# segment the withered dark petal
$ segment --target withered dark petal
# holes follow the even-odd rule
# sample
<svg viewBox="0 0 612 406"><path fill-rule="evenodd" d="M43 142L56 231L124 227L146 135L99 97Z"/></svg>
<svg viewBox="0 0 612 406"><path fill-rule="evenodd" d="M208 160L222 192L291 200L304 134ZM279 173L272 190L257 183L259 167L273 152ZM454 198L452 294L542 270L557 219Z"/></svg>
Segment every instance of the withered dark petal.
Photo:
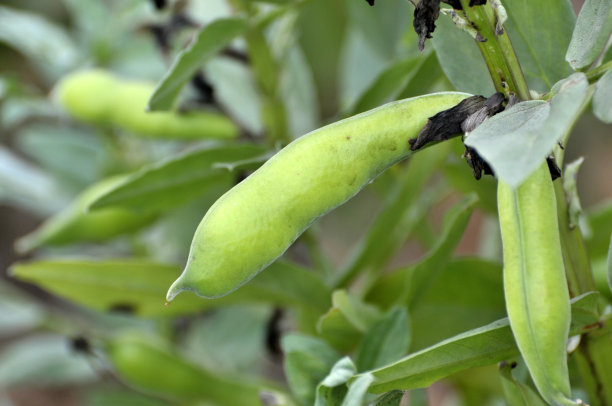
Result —
<svg viewBox="0 0 612 406"><path fill-rule="evenodd" d="M488 116L492 116L500 112L504 109L503 106L503 102L505 101L505 97L503 93L498 92L489 97L485 102L483 106L487 108Z"/></svg>
<svg viewBox="0 0 612 406"><path fill-rule="evenodd" d="M442 2L448 4L457 10L462 10L462 6L460 2L460 0L442 0Z"/></svg>
<svg viewBox="0 0 612 406"><path fill-rule="evenodd" d="M455 106L449 109L438 113L432 117L430 117L428 121L417 137L410 140L410 149L414 151L421 148L429 143L443 141L449 139L462 133L461 124L471 115L475 113L484 106L486 99L482 96L472 96L465 99Z"/></svg>
<svg viewBox="0 0 612 406"><path fill-rule="evenodd" d="M370 6L374 6L375 0L366 0Z"/></svg>
<svg viewBox="0 0 612 406"><path fill-rule="evenodd" d="M413 26L419 38L419 43L418 45L421 52L424 48L425 40L428 38L432 38L431 33L433 33L436 27L435 22L439 16L440 12L440 0L422 0L416 5L414 13Z"/></svg>
<svg viewBox="0 0 612 406"><path fill-rule="evenodd" d="M521 102L521 99L516 96L512 94L512 95L509 96L508 101L506 105L505 110L507 110L517 104Z"/></svg>
<svg viewBox="0 0 612 406"><path fill-rule="evenodd" d="M480 180L484 171L484 175L493 175L493 171L487 162L482 159L475 149L466 146L466 148L463 156L466 160L468 164L473 170L473 174L476 180Z"/></svg>
<svg viewBox="0 0 612 406"><path fill-rule="evenodd" d="M473 6L482 5L486 4L486 0L470 0L469 6L471 7Z"/></svg>
<svg viewBox="0 0 612 406"><path fill-rule="evenodd" d="M556 179L561 177L562 173L561 169L559 167L556 162L555 158L551 155L549 155L546 159L550 174L553 181Z"/></svg>

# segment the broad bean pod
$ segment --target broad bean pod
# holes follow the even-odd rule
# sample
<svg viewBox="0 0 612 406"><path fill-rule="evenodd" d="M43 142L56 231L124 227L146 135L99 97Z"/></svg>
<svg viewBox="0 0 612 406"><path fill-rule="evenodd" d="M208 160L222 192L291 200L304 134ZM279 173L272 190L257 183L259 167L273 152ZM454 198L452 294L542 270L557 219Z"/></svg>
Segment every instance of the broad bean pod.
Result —
<svg viewBox="0 0 612 406"><path fill-rule="evenodd" d="M218 113L209 111L193 111L180 114L175 112L147 112L148 99L154 90L154 84L140 81L129 81L120 79L108 72L101 70L88 70L70 74L60 81L54 91L54 96L70 115L82 121L94 124L115 126L143 136L186 139L209 138L229 139L238 136L238 129L228 118Z"/></svg>
<svg viewBox="0 0 612 406"><path fill-rule="evenodd" d="M555 194L547 165L543 163L525 182L515 189L500 181L498 187L498 211L503 245L505 301L511 328L519 349L539 392L548 403L554 405L576 405L570 398L570 388L567 363L566 345L571 320L570 303L558 227Z"/></svg>
<svg viewBox="0 0 612 406"><path fill-rule="evenodd" d="M201 296L211 298L222 296L238 288L279 257L313 221L349 199L388 167L405 158L411 153L409 139L416 137L430 116L455 105L469 95L461 93L449 92L428 95L390 103L375 109L318 129L294 141L278 153L245 180L223 195L209 210L196 230L185 269L168 291L167 300L171 301L181 291L192 291Z"/></svg>

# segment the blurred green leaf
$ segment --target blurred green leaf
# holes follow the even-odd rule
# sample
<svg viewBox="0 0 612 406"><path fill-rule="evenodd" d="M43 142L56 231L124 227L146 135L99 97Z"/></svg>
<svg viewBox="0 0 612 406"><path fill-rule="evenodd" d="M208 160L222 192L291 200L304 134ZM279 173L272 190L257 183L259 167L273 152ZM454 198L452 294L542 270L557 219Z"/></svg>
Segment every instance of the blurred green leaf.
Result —
<svg viewBox="0 0 612 406"><path fill-rule="evenodd" d="M281 343L284 355L284 368L288 383L292 391L301 404L305 406L313 405L315 401L315 389L319 383L324 379L334 364L341 356L323 340L305 335L296 333L291 333L283 336Z"/></svg>
<svg viewBox="0 0 612 406"><path fill-rule="evenodd" d="M237 175L231 173L236 167L241 169L245 168L252 169L268 158L265 147L247 144L237 145L214 145L197 150L188 152L179 156L143 168L128 177L112 189L98 197L90 206L94 214L97 209L112 206L116 206L135 211L158 212L183 204L202 195L209 189L216 190L219 196L231 187L232 181Z"/></svg>
<svg viewBox="0 0 612 406"><path fill-rule="evenodd" d="M444 88L448 88L447 81L435 52L428 52L430 53L422 55L423 61L411 76L407 84L397 98L402 99L426 94L440 89L436 87L436 84L444 80ZM418 42L415 38L415 44Z"/></svg>
<svg viewBox="0 0 612 406"><path fill-rule="evenodd" d="M229 44L234 38L244 32L247 27L246 21L239 18L228 18L226 19L219 19L201 28L188 47L178 55L171 67L154 91L149 100L148 106L150 110L155 111L169 110L174 107L175 101L183 87L194 75L209 58Z"/></svg>
<svg viewBox="0 0 612 406"><path fill-rule="evenodd" d="M25 161L7 148L0 145L0 201L9 204L24 208L38 214L48 215L60 209L66 202L68 198L67 194L61 187L57 181L47 173Z"/></svg>
<svg viewBox="0 0 612 406"><path fill-rule="evenodd" d="M478 47L468 34L459 30L447 16L441 15L436 22L436 28L432 44L434 48L442 69L456 90L478 95L489 95L495 92L489 73Z"/></svg>
<svg viewBox="0 0 612 406"><path fill-rule="evenodd" d="M612 3L608 0L586 0L582 6L577 20L565 58L575 70L582 69L593 63L605 49L606 44L612 33Z"/></svg>
<svg viewBox="0 0 612 406"><path fill-rule="evenodd" d="M380 312L376 307L362 301L356 297L348 294L343 290L336 290L332 296L332 308L318 320L317 327L317 331L329 342L335 347L341 350L348 350L353 348L358 344L361 337L380 316Z"/></svg>
<svg viewBox="0 0 612 406"><path fill-rule="evenodd" d="M352 360L348 357L344 357L335 363L328 374L317 386L316 391L315 406L340 406L347 392L346 382L357 372L356 368Z"/></svg>
<svg viewBox="0 0 612 406"><path fill-rule="evenodd" d="M425 185L433 174L442 164L448 153L450 145L442 143L422 151L410 158L407 169L403 171L397 186L391 191L389 200L385 205L366 234L362 238L353 251L347 262L337 274L335 284L340 286L360 272L367 269L376 270L382 269L391 258L404 243L418 222L425 214L433 203L434 198L438 196L439 191L436 187L424 189Z"/></svg>
<svg viewBox="0 0 612 406"><path fill-rule="evenodd" d="M595 85L595 91L593 95L593 111L597 118L606 123L612 123L612 103L609 102L612 100L612 70L605 73ZM611 7L611 16L612 14L612 5Z"/></svg>
<svg viewBox="0 0 612 406"><path fill-rule="evenodd" d="M424 62L426 58L420 57L407 58L394 63L386 68L362 94L351 109L351 115L360 113L367 110L371 109L390 101L395 100L402 90L416 73L418 69Z"/></svg>
<svg viewBox="0 0 612 406"><path fill-rule="evenodd" d="M347 393L341 405L342 406L359 406L363 405L368 389L374 380L373 374L369 373L362 374L356 379L349 384L349 388Z"/></svg>
<svg viewBox="0 0 612 406"><path fill-rule="evenodd" d="M539 101L529 101L521 103L487 120L466 137L465 144L476 149L481 156L488 162L497 176L513 187L517 187L536 169L542 164L558 142L568 134L590 98L589 86L585 74L576 73L556 84L553 89L555 93L550 103Z"/></svg>
<svg viewBox="0 0 612 406"><path fill-rule="evenodd" d="M570 75L572 70L565 60L565 53L570 42L576 17L571 2L567 0L540 0L527 2L523 0L505 0L504 4L508 15L508 19L505 25L530 88L540 92L545 92L556 82Z"/></svg>
<svg viewBox="0 0 612 406"><path fill-rule="evenodd" d="M410 345L411 337L410 321L405 308L394 308L369 328L359 346L356 353L356 361L359 371L363 371L373 369L389 363L404 356L408 351Z"/></svg>
<svg viewBox="0 0 612 406"><path fill-rule="evenodd" d="M40 163L44 168L69 182L71 186L81 189L101 178L104 174L113 164L116 158L113 154L112 146L107 140L89 131L67 127L61 127L49 125L35 124L26 127L20 132L16 142L19 149Z"/></svg>
<svg viewBox="0 0 612 406"><path fill-rule="evenodd" d="M28 95L8 98L2 101L2 107L0 110L0 122L4 128L14 128L25 123L29 120L44 118L53 119L60 115L60 110L46 98L32 96Z"/></svg>
<svg viewBox="0 0 612 406"><path fill-rule="evenodd" d="M42 324L44 315L43 311L32 302L25 297L18 294L16 289L12 289L0 281L0 339L4 339L12 336L21 334Z"/></svg>
<svg viewBox="0 0 612 406"><path fill-rule="evenodd" d="M405 392L400 390L393 390L381 396L376 402L373 406L401 406L402 399L404 398Z"/></svg>
<svg viewBox="0 0 612 406"><path fill-rule="evenodd" d="M68 69L75 66L79 58L77 50L71 39L61 27L36 14L0 6L0 41L14 48L36 63L36 67L48 75L49 79L53 79Z"/></svg>
<svg viewBox="0 0 612 406"><path fill-rule="evenodd" d="M199 400L225 406L260 406L259 395L260 391L271 387L267 384L239 377L220 374L216 371L210 371L194 364L189 360L180 356L167 345L154 337L146 336L141 333L131 333L120 335L112 339L105 349L117 373L128 385L146 393L154 394L167 398L189 401Z"/></svg>
<svg viewBox="0 0 612 406"><path fill-rule="evenodd" d="M607 254L610 235L610 230L612 230L612 200L605 202L598 206L588 211L588 219L591 231L591 235L585 238L585 244L590 257L595 259L598 258L605 258Z"/></svg>
<svg viewBox="0 0 612 406"><path fill-rule="evenodd" d="M409 389L426 387L438 380L455 373L472 367L488 365L514 356L519 354L507 319L501 319L494 322L447 339L433 346L423 349L389 365L370 372L375 379L369 390L374 393L380 393L394 389ZM591 302L590 293L572 300L572 308L586 305L582 301ZM573 324L571 333L579 332L584 325Z"/></svg>
<svg viewBox="0 0 612 406"><path fill-rule="evenodd" d="M413 339L412 349L420 349L459 333L491 322L505 316L505 305L502 284L502 269L501 264L476 258L461 258L450 261L447 265L442 267L418 302L413 307L410 313L412 321ZM432 320L436 320L436 329L430 328Z"/></svg>
<svg viewBox="0 0 612 406"><path fill-rule="evenodd" d="M83 405L86 406L101 406L118 405L141 406L169 406L173 404L163 400L150 397L131 391L118 389L111 387L96 387L86 393L84 397L85 399Z"/></svg>
<svg viewBox="0 0 612 406"><path fill-rule="evenodd" d="M461 239L475 206L477 199L475 195L468 195L446 213L441 232L435 245L427 254L424 259L413 265L382 276L367 293L366 300L386 308L398 303L417 303L421 296L450 259L457 245Z"/></svg>
<svg viewBox="0 0 612 406"><path fill-rule="evenodd" d="M182 347L192 361L222 371L260 374L261 361L265 361L266 355L263 348L266 343L267 329L271 319L271 314L269 306L249 304L220 307L201 319L193 320L185 339Z"/></svg>
<svg viewBox="0 0 612 406"><path fill-rule="evenodd" d="M520 382L513 377L511 364L504 363L500 366L499 371L505 398L509 406L546 406L546 404L536 392L524 383Z"/></svg>
<svg viewBox="0 0 612 406"><path fill-rule="evenodd" d="M612 236L611 234L610 245L607 257L607 276L608 286L611 293L612 291Z"/></svg>
<svg viewBox="0 0 612 406"><path fill-rule="evenodd" d="M493 177L485 176L478 180L475 179L472 171L465 160L453 155L444 163L443 172L445 177L449 184L460 192L465 194L470 193L476 193L478 197L478 207L489 213L493 214L497 213L497 180ZM461 148L464 148L461 143Z"/></svg>
<svg viewBox="0 0 612 406"><path fill-rule="evenodd" d="M288 263L276 262L246 285L232 294L220 299L205 300L194 295L182 295L168 307L164 307L164 300L167 289L180 273L179 267L142 260L120 260L91 261L81 260L49 260L14 264L11 269L12 274L19 279L34 283L51 292L76 303L102 311L115 310L119 311L124 310L143 317L160 316L174 316L178 314L192 313L208 308L222 306L234 303L252 302L281 304L303 308L309 311L322 313L329 305L329 293L321 281L315 277L313 273Z"/></svg>
<svg viewBox="0 0 612 406"><path fill-rule="evenodd" d="M60 385L89 383L96 379L96 375L85 357L75 352L71 352L69 340L65 337L52 334L40 334L25 338L4 347L0 355L0 389L5 390L15 386L30 387L37 385Z"/></svg>

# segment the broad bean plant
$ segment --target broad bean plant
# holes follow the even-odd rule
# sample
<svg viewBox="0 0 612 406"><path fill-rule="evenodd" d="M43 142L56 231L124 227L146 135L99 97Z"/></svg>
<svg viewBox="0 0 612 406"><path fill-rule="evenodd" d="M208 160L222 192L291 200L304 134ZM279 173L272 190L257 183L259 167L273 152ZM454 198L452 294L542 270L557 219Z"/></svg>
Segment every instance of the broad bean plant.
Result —
<svg viewBox="0 0 612 406"><path fill-rule="evenodd" d="M612 405L612 204L582 209L577 178L583 159L565 162L575 140L589 136L572 129L581 116L612 134L612 0L586 0L577 14L569 0L344 0L86 1L64 0L60 9L69 23L54 21L41 10L0 6L0 41L21 54L33 73L4 74L0 83L2 122L8 131L0 150L0 202L41 220L39 225L13 242L12 263L0 283L0 311L17 311L15 318L0 319L0 337L8 342L0 352L0 387L9 396L35 384L78 388L79 405L256 405L377 406L406 405Z"/></svg>

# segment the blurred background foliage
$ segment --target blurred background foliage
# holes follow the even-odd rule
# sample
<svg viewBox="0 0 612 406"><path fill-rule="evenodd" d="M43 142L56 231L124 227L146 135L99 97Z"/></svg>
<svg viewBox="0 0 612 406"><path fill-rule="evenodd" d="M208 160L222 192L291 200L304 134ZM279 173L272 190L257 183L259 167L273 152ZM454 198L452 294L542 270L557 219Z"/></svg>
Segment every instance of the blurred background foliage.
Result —
<svg viewBox="0 0 612 406"><path fill-rule="evenodd" d="M177 1L113 0L6 0L0 3L0 398L0 405L74 405L255 404L247 397L265 387L278 396L288 381L295 396L306 405L314 394L312 376L324 377L342 352L356 351L359 371L380 365L470 328L478 327L504 316L499 259L500 246L495 216L495 182L488 178L476 183L460 157L460 143L434 147L407 163L392 168L351 201L316 223L280 261L236 293L210 302L186 294L167 308L163 307L164 291L179 273L197 223L215 199L282 144L323 125L394 100L466 85L456 90L488 94L493 92L487 81L462 82L441 66L445 20L440 20L436 38L420 53L412 26L412 5L406 0L379 0L374 8L362 0ZM249 9L267 43L271 66L255 51L256 33L247 42L240 37L207 61L198 73L214 90L214 98L202 104L203 88L193 81L180 95L179 110L207 108L227 115L241 132L240 139L263 145L246 161L227 152L232 171L221 171L212 164L194 178L170 189L148 190L151 181L141 172L143 194L131 201L128 193L113 197L132 209L153 211L141 225L100 241L71 240L16 252L15 241L37 228L43 220L67 207L85 188L112 175L131 173L191 153L200 164L208 151L221 155L224 145L213 141L140 138L126 129L87 124L71 119L53 98L54 85L67 73L89 67L103 68L124 79L159 82L180 50L184 49L198 27L235 14L237 6ZM367 303L353 303L343 290L330 294L335 270L400 269L405 273L416 272L412 265L441 270L410 311L410 331L400 326L390 353L378 359L356 346L392 304L393 276L376 280L366 271L356 288L368 292ZM587 157L577 177L582 204L592 215L596 233L612 223L605 200L612 197L611 127L601 124L588 112L577 124L567 150L568 162L579 156ZM499 379L484 368L460 374L427 390L413 391L411 404L502 404ZM593 264L605 276L605 247L591 247L601 260ZM316 336L320 339L295 334L284 337L285 373L280 338L293 330ZM143 357L138 370L121 364L131 357ZM390 312L388 324L409 315ZM463 196L473 190L480 196L477 203ZM414 174L422 174L423 184L414 184ZM404 199L406 189L422 191ZM182 161L176 171L184 173L187 164ZM350 319L351 311L360 313L357 321Z"/></svg>

